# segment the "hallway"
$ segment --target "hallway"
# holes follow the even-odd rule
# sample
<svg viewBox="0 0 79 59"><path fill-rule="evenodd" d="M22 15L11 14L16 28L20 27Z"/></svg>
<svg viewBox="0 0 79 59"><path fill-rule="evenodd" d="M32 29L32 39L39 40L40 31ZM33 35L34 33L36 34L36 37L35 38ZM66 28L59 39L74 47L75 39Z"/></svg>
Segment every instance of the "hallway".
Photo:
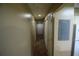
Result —
<svg viewBox="0 0 79 59"><path fill-rule="evenodd" d="M73 31L74 17L74 6L73 8L74 4L72 3L73 4L67 3L68 4L64 3L23 3L25 4L19 3L20 4L15 3L11 4L3 3L4 4L0 4L0 55L3 56L71 56L72 40Z"/></svg>

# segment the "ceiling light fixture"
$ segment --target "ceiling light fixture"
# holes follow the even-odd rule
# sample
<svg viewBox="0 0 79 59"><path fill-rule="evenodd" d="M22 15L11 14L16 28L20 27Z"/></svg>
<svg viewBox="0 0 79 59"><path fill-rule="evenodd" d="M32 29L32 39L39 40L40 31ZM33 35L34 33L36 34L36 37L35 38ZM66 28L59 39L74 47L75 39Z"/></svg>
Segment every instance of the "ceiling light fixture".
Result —
<svg viewBox="0 0 79 59"><path fill-rule="evenodd" d="M43 15L39 14L37 15L40 17Z"/></svg>

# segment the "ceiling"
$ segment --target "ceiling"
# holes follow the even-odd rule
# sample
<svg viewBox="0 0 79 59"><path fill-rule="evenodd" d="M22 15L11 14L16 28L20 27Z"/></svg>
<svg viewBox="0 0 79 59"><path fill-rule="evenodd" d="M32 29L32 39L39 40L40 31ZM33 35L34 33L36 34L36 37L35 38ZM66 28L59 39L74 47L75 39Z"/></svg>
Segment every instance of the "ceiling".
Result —
<svg viewBox="0 0 79 59"><path fill-rule="evenodd" d="M32 14L35 18L36 19L44 19L45 17L48 13L56 11L56 9L60 7L62 4L63 3L30 3L18 4L14 3L16 4L0 4L0 7L2 5L6 7L9 6L13 8L11 9L15 9L15 7L16 5L16 9L19 11L22 10L26 10L24 11L28 13L32 13ZM23 7L23 8L22 9L22 7Z"/></svg>
<svg viewBox="0 0 79 59"><path fill-rule="evenodd" d="M63 4L60 3L29 3L27 4L31 11L33 15L36 19L42 19L50 12L54 12L54 11Z"/></svg>

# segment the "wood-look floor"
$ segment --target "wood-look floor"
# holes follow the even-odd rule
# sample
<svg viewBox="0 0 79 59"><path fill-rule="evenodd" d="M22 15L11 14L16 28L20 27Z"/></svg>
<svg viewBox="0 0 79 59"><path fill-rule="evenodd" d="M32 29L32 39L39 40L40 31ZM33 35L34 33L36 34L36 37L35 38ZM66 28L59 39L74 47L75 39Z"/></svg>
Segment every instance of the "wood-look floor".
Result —
<svg viewBox="0 0 79 59"><path fill-rule="evenodd" d="M33 55L36 56L47 56L47 54L48 56L47 51L44 40L39 40L35 41L33 48Z"/></svg>

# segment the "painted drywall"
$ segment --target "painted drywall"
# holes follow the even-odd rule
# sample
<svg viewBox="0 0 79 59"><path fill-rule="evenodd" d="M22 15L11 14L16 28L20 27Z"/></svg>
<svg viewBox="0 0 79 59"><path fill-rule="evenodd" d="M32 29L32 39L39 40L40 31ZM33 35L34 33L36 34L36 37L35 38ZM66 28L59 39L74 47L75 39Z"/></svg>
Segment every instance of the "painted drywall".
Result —
<svg viewBox="0 0 79 59"><path fill-rule="evenodd" d="M0 23L1 21L0 26L0 55L5 56L26 56L24 55L28 56L26 55L31 55L31 21L28 20L28 19L21 17L21 15L19 14L26 12L23 6L18 4L17 5L13 4L2 4L0 7L0 13L1 11L0 16L1 16L0 19Z"/></svg>
<svg viewBox="0 0 79 59"><path fill-rule="evenodd" d="M52 53L53 49L52 50L53 46L53 25L55 24L52 24L53 19L52 15L53 17L52 13L49 13L45 18L46 22L45 20L45 34L44 32L45 36L45 41L46 47L48 51L48 55L51 56L53 55L53 51Z"/></svg>
<svg viewBox="0 0 79 59"><path fill-rule="evenodd" d="M45 25L44 32L45 44L47 49L47 45L48 35L48 28L47 30L48 26L48 21L45 21Z"/></svg>
<svg viewBox="0 0 79 59"><path fill-rule="evenodd" d="M54 14L55 15L53 15L55 20L53 21L55 21L54 24L55 22L54 26L55 24L54 29L54 55L57 56L70 56L71 54L72 38L73 30L74 14L74 4L66 4L68 3L64 4L58 8ZM61 19L66 20L70 20L70 29L69 36L69 40L65 41L59 41L58 38L58 21Z"/></svg>

